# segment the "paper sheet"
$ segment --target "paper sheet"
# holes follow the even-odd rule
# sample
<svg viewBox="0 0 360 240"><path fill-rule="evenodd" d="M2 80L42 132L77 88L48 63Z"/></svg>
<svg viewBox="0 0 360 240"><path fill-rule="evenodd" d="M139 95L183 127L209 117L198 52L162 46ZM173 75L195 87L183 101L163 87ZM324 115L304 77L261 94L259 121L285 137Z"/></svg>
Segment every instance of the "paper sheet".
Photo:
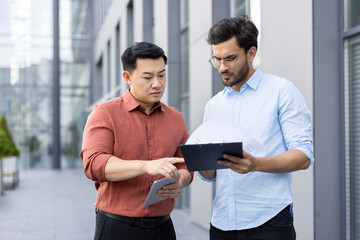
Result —
<svg viewBox="0 0 360 240"><path fill-rule="evenodd" d="M261 144L244 131L239 125L235 123L231 116L224 114L220 114L213 117L198 127L191 135L186 143L187 144L215 143L230 142L243 142L243 150L246 152L250 152L261 146Z"/></svg>

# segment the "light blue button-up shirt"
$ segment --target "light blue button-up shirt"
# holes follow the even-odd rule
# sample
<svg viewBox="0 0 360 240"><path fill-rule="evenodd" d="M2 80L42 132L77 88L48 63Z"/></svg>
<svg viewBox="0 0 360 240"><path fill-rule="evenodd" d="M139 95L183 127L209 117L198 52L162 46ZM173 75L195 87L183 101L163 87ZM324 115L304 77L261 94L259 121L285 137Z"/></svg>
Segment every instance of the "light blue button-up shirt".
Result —
<svg viewBox="0 0 360 240"><path fill-rule="evenodd" d="M262 73L261 69L257 69L251 78L244 84L239 92L234 91L231 87L227 87L212 98L207 104L205 109L204 122L219 113L224 113L232 116L235 122L255 139L263 145L249 153L257 157L275 156L292 149L297 149L305 153L313 165L313 148L311 134L311 119L310 112L300 91L288 80L272 75ZM209 181L216 181L216 194L213 204L213 212L211 222L213 226L222 230L239 230L253 228L261 225L273 217L293 201L291 187L291 173L283 173L279 174L260 172L252 172L245 174L240 174L228 169L217 170L216 178ZM204 180L208 180L197 174Z"/></svg>

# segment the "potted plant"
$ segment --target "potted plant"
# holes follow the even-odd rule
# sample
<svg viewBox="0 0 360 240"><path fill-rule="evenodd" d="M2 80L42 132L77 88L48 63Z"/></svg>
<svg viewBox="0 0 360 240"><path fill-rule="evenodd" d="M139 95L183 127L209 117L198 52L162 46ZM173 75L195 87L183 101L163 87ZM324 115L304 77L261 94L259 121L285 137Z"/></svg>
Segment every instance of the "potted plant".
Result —
<svg viewBox="0 0 360 240"><path fill-rule="evenodd" d="M4 116L3 116L1 117L0 118L0 195L2 195L3 191L3 162L5 158L10 157L18 157L19 155L19 151L17 148L7 127L7 124ZM15 170L18 171L18 169ZM13 176L16 177L18 176Z"/></svg>

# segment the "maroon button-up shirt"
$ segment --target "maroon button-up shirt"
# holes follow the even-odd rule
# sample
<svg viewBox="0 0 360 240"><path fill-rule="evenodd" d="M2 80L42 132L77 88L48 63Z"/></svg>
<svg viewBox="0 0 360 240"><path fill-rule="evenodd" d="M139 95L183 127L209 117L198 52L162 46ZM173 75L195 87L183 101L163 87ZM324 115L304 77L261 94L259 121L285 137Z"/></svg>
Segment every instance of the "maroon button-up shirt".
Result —
<svg viewBox="0 0 360 240"><path fill-rule="evenodd" d="M146 174L127 180L115 182L110 182L105 179L105 166L108 160L112 155L124 160L146 160L150 161L166 157L183 157L178 145L185 143L189 136L182 114L174 108L168 106L162 103L156 103L151 112L147 115L144 108L136 102L128 89L123 96L95 106L92 112L89 116L84 130L82 150L80 155L83 160L86 176L94 181L97 188L97 198L94 206L106 212L120 215L134 217L146 217L163 216L170 213L174 207L174 200L170 199L165 200L145 208L142 207L146 197L154 181L164 177L160 175L152 176ZM176 164L177 168L186 168L186 164Z"/></svg>

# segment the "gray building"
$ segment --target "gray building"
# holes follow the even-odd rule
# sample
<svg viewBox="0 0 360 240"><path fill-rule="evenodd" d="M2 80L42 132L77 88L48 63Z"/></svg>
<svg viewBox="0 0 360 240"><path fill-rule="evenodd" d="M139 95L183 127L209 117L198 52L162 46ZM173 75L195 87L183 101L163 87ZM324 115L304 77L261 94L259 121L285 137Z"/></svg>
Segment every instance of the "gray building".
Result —
<svg viewBox="0 0 360 240"><path fill-rule="evenodd" d="M163 48L169 57L167 89L163 101L183 112L190 132L194 131L202 122L204 107L207 101L223 87L216 71L212 70L207 61L211 54L211 49L205 40L207 32L213 22L225 17L247 13L260 29L259 48L255 64L265 72L275 74L291 80L302 92L313 114L313 134L315 149L315 165L306 170L293 173L293 185L295 224L299 239L360 239L360 219L359 204L359 157L357 147L359 135L357 125L360 119L358 103L360 98L358 93L360 76L359 71L359 47L360 17L358 1L343 0L318 1L289 1L283 0L271 1L199 0L195 1L177 0L126 0L122 1L95 1L93 6L94 26L93 72L92 87L92 106L96 103L118 96L127 89L126 83L121 79L121 64L119 56L132 42L147 41L154 42ZM214 186L195 177L194 181L181 198L180 205L188 214L192 221L206 228L209 224Z"/></svg>
<svg viewBox="0 0 360 240"><path fill-rule="evenodd" d="M88 114L87 109L90 103L90 46L91 34L89 26L90 14L90 6L87 0L63 0L43 1L35 0L29 1L13 0L11 1L0 1L0 48L1 52L0 61L0 115L5 115L9 128L20 151L20 167L24 169L33 168L51 168L55 166L66 168L78 167L82 165L79 155L81 143L81 134Z"/></svg>
<svg viewBox="0 0 360 240"><path fill-rule="evenodd" d="M315 149L315 164L307 170L293 173L293 186L295 225L299 239L310 240L337 239L360 239L360 72L360 5L358 0L309 0L297 1L275 0L271 1L251 0L101 0L94 1L80 0L61 0L58 9L48 1L33 0L27 1L12 0L0 2L1 9L10 9L0 15L0 48L7 58L0 58L0 115L6 115L10 129L21 148L22 167L26 168L34 162L30 159L42 159L32 167L52 167L53 141L60 143L61 167L81 166L79 159L71 160L80 147L79 137L89 112L95 104L121 95L128 87L122 78L121 53L134 42L145 41L154 42L164 49L169 58L167 69L168 81L163 101L183 112L190 134L202 123L204 107L207 101L222 88L221 79L208 63L212 50L206 42L206 34L212 23L224 17L248 14L260 30L258 51L255 64L265 72L275 74L291 80L302 92L312 113L313 134ZM178 201L178 205L194 223L209 228L214 185L200 180L196 175L193 183L182 194ZM58 108L59 125L54 124L54 86L52 66L54 49L58 49L59 85ZM51 19L57 19L54 13L60 13L59 48L54 40ZM28 14L35 7L37 14Z"/></svg>

